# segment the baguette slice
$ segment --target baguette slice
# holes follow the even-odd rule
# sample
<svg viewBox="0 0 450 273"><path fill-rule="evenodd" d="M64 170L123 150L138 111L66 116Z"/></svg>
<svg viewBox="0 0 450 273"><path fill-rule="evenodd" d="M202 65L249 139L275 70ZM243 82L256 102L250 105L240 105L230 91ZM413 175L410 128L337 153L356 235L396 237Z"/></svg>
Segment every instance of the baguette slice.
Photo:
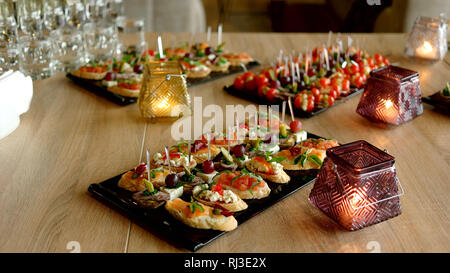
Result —
<svg viewBox="0 0 450 273"><path fill-rule="evenodd" d="M139 96L140 90L123 88L116 85L114 86L108 87L107 90L113 93L123 96L136 98Z"/></svg>
<svg viewBox="0 0 450 273"><path fill-rule="evenodd" d="M208 206L213 207L217 205L218 205L231 212L235 212L244 210L248 208L247 202L246 204L240 197L239 200L237 202L231 203L227 203L219 201L217 201L213 202L208 200L202 199L196 196L194 196L195 199L200 202Z"/></svg>
<svg viewBox="0 0 450 273"><path fill-rule="evenodd" d="M271 191L267 183L263 180L260 182L264 185L255 189L252 189L252 191L248 190L241 190L234 187L225 183L221 183L224 190L229 190L233 191L236 195L242 199L261 199L267 197L270 193ZM219 183L220 177L220 175L219 175L215 177L214 182L215 184Z"/></svg>
<svg viewBox="0 0 450 273"><path fill-rule="evenodd" d="M289 150L282 150L275 156L281 156L287 158L283 161L279 163L282 164L284 169L289 170L302 170L319 169L321 166L309 160L306 160L303 165L302 167L300 163L295 164L294 162L295 156L293 156ZM324 158L325 160L326 154L326 150L324 150L312 148L301 147L301 154L305 152L307 153L307 155L313 154L318 156L323 163Z"/></svg>
<svg viewBox="0 0 450 273"><path fill-rule="evenodd" d="M260 162L256 161L253 159L249 160L251 161L246 162L245 166L249 171L254 173L260 176L264 179L275 183L282 183L280 184L288 183L290 180L290 176L286 174L284 170L282 169L277 172L279 173L273 174L258 171L258 167L262 164Z"/></svg>
<svg viewBox="0 0 450 273"><path fill-rule="evenodd" d="M290 180L291 179L289 175L283 170L276 174L269 174L261 172L259 172L249 169L249 171L251 171L256 174L260 176L264 179L275 183L279 183L281 184L288 183Z"/></svg>
<svg viewBox="0 0 450 273"><path fill-rule="evenodd" d="M207 66L211 69L212 72L227 72L231 64L232 63L228 62L224 64L219 66L212 64Z"/></svg>
<svg viewBox="0 0 450 273"><path fill-rule="evenodd" d="M202 204L198 204L205 210L202 212L197 208L195 212L193 213L190 212L189 203L178 198L173 200L166 202L165 207L168 212L176 219L191 227L201 229L211 229L223 231L230 231L236 228L238 224L235 218L232 216L217 215L213 213L213 208Z"/></svg>
<svg viewBox="0 0 450 273"><path fill-rule="evenodd" d="M77 77L85 79L94 80L101 80L106 76L107 72L100 73L88 72L83 72L79 70L76 70L71 73L71 74Z"/></svg>
<svg viewBox="0 0 450 273"><path fill-rule="evenodd" d="M206 69L198 70L197 71L190 69L186 70L186 74L188 78L202 78L207 76L211 73L211 69L205 65Z"/></svg>
<svg viewBox="0 0 450 273"><path fill-rule="evenodd" d="M201 194L199 195L200 192L207 193L207 191L212 191L213 193L215 192L210 189L212 188L206 189L201 187L203 186L199 186L194 189L193 194L194 198L198 201L208 206L215 207L216 205L221 207L229 211L234 212L244 210L248 208L248 205L238 196L231 191L229 192L223 191L222 196L231 192L231 194L237 197L237 200L231 203L227 203L222 200L214 201L205 198L205 196Z"/></svg>

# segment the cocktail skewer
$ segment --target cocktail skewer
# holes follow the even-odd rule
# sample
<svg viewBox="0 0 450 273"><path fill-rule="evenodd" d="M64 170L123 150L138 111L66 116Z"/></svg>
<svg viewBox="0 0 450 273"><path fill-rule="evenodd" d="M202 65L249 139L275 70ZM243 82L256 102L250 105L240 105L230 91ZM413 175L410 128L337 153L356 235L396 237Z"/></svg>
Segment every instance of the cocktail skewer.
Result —
<svg viewBox="0 0 450 273"><path fill-rule="evenodd" d="M294 117L292 105L290 96L288 99L288 104L291 116L291 120L294 121Z"/></svg>
<svg viewBox="0 0 450 273"><path fill-rule="evenodd" d="M165 150L166 156L168 163L169 174L170 172L171 174L171 167L169 153L168 148L169 147L165 146Z"/></svg>

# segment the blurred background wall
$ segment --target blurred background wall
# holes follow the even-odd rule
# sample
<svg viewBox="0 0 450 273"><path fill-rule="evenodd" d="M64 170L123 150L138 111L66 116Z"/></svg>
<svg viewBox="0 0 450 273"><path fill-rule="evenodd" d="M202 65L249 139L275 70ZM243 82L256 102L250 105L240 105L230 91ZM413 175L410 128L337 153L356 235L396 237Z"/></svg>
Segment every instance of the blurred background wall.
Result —
<svg viewBox="0 0 450 273"><path fill-rule="evenodd" d="M225 32L327 32L331 30L335 32L409 32L409 31L417 15L436 16L445 11L450 18L450 0L444 0L124 0L125 14L134 17L140 16L147 19L146 26L148 31L201 32L205 31L206 26L212 26L214 30L220 22Z"/></svg>

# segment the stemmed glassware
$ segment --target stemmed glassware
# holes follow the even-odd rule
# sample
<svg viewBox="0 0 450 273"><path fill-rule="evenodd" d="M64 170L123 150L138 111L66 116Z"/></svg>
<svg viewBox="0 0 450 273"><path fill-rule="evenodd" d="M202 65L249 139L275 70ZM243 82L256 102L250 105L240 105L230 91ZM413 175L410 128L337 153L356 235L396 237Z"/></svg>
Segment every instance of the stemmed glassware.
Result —
<svg viewBox="0 0 450 273"><path fill-rule="evenodd" d="M14 11L13 7L12 2L0 0L0 75L8 70L12 69L16 69L18 64L18 58L17 43L18 33L16 20L14 16Z"/></svg>

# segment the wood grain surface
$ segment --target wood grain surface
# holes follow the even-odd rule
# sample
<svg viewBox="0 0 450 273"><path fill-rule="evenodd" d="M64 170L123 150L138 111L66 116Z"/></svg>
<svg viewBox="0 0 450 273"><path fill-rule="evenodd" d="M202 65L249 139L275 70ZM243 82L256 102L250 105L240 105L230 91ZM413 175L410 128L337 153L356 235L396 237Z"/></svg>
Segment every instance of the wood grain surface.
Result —
<svg viewBox="0 0 450 273"><path fill-rule="evenodd" d="M144 146L154 152L170 144L170 123L147 123L141 118L136 104L124 107L118 106L75 85L60 72L48 79L34 82L34 95L29 112L22 115L20 127L0 142L0 252L70 252L66 245L72 241L80 242L81 252L181 252L186 250L176 248L91 197L86 190L90 184L102 181L135 166L139 161ZM359 95L315 117L301 120L306 130L322 136L335 138L343 143L364 139L378 147L387 149L395 158L398 176L405 190L405 195L401 197L403 213L398 217L358 231L350 232L344 230L309 203L308 198L312 185L308 186L200 250L200 252L371 252L374 244L382 252L450 252L449 220L450 194L450 117L424 104L424 114L402 126L383 128L367 121L355 112ZM419 72L422 94L427 96L441 89L450 78L450 53L444 61L431 64L407 59L403 56L406 34L353 34L353 38L356 44L367 49L371 54L379 52L396 64ZM286 52L303 50L326 42L327 34L295 34L225 33L226 49L232 51L246 51L265 65L272 61L281 48ZM218 80L189 88L190 96L202 96L204 105L213 103L222 106L229 104L249 104L222 91L222 87L233 82L233 75ZM166 34L162 38L169 44L175 36L178 43L190 40L190 34ZM156 34L147 34L147 41L156 49ZM196 34L193 40L205 39L204 34Z"/></svg>

